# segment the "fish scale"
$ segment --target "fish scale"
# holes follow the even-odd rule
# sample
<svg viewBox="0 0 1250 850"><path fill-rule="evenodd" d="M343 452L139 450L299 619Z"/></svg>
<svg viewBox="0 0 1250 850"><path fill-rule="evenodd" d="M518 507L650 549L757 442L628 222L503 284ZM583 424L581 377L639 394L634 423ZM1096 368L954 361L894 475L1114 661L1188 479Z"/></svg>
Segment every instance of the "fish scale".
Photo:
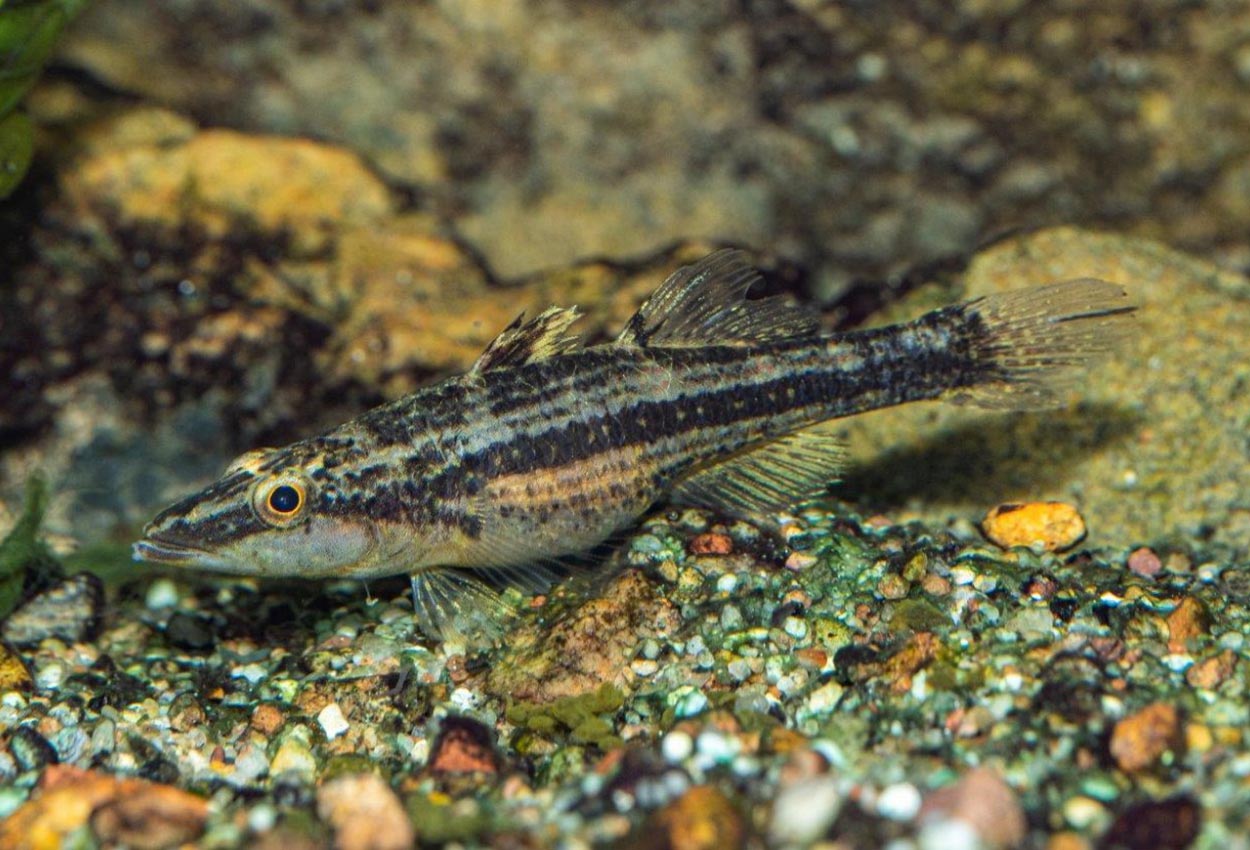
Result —
<svg viewBox="0 0 1250 850"><path fill-rule="evenodd" d="M500 597L472 576L481 571L537 588L551 579L542 562L585 551L633 522L653 503L666 499L757 518L812 497L836 480L844 456L833 423L848 415L907 402L943 398L1002 408L1046 407L1064 401L1064 384L1127 330L1130 307L1120 286L1096 280L1077 280L977 300L932 312L906 324L821 336L814 316L778 298L743 300L756 276L737 251L721 251L676 272L644 303L615 342L586 349L566 333L577 311L555 308L505 329L468 372L372 410L324 435L240 456L221 481L159 513L135 547L135 556L163 563L262 575L366 577L408 572L413 578L414 604L429 632L456 640L495 635Z"/></svg>

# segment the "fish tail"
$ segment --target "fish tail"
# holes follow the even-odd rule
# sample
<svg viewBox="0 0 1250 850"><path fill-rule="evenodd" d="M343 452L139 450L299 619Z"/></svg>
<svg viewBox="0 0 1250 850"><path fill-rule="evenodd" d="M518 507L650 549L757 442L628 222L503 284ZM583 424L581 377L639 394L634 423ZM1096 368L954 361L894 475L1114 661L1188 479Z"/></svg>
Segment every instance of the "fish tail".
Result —
<svg viewBox="0 0 1250 850"><path fill-rule="evenodd" d="M1068 400L1070 388L1091 360L1114 349L1133 327L1130 316L1136 308L1127 301L1127 293L1120 285L1087 277L1019 291L986 296L959 306L964 321L963 332L973 363L974 382L950 392L948 399L996 409L1037 409L1060 406Z"/></svg>

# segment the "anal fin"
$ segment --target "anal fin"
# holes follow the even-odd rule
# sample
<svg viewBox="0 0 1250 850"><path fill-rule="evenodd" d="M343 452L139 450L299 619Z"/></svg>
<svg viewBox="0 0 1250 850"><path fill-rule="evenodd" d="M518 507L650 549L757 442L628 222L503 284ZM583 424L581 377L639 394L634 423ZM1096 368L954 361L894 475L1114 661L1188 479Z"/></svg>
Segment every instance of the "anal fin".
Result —
<svg viewBox="0 0 1250 850"><path fill-rule="evenodd" d="M678 482L673 491L673 501L723 510L733 515L752 516L777 512L816 496L838 479L845 464L846 452L835 422L831 420L797 431L775 440L749 447L724 459L696 469Z"/></svg>

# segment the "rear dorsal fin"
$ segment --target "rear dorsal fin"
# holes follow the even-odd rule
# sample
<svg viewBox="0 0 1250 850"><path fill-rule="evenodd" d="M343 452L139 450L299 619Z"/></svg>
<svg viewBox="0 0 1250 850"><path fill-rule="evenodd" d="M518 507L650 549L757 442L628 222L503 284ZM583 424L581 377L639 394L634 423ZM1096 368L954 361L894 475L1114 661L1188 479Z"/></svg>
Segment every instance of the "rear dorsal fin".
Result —
<svg viewBox="0 0 1250 850"><path fill-rule="evenodd" d="M739 250L726 249L718 251L691 265L678 269L652 294L629 321L615 342L620 346L683 347L744 344L813 335L819 328L818 316L778 296L746 302L743 296L760 277Z"/></svg>
<svg viewBox="0 0 1250 850"><path fill-rule="evenodd" d="M575 336L567 335L567 329L581 316L577 308L551 307L533 319L525 322L524 314L520 315L491 342L470 369L470 373L478 373L507 366L518 366L538 361L573 350L580 346L580 340Z"/></svg>
<svg viewBox="0 0 1250 850"><path fill-rule="evenodd" d="M677 483L672 494L674 502L718 509L739 517L756 517L786 509L819 495L838 478L847 458L843 443L834 421L826 421L792 433L775 440L751 446L735 454L694 471Z"/></svg>

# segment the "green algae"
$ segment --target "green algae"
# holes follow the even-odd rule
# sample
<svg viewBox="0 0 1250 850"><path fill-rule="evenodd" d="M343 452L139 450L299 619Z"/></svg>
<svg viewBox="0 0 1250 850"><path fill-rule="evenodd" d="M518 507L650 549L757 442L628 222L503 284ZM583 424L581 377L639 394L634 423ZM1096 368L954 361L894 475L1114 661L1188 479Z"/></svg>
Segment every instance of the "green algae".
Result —
<svg viewBox="0 0 1250 850"><path fill-rule="evenodd" d="M416 826L422 845L439 845L455 841L468 841L489 831L494 824L493 816L478 805L469 805L473 800L455 801L441 794L430 794L419 793L409 796L404 803L410 820Z"/></svg>
<svg viewBox="0 0 1250 850"><path fill-rule="evenodd" d="M572 742L592 745L604 750L621 743L615 732L611 716L623 706L625 697L621 689L607 682L594 691L583 695L567 697L550 703L516 702L509 705L506 711L507 720L523 729L545 737L565 734Z"/></svg>

